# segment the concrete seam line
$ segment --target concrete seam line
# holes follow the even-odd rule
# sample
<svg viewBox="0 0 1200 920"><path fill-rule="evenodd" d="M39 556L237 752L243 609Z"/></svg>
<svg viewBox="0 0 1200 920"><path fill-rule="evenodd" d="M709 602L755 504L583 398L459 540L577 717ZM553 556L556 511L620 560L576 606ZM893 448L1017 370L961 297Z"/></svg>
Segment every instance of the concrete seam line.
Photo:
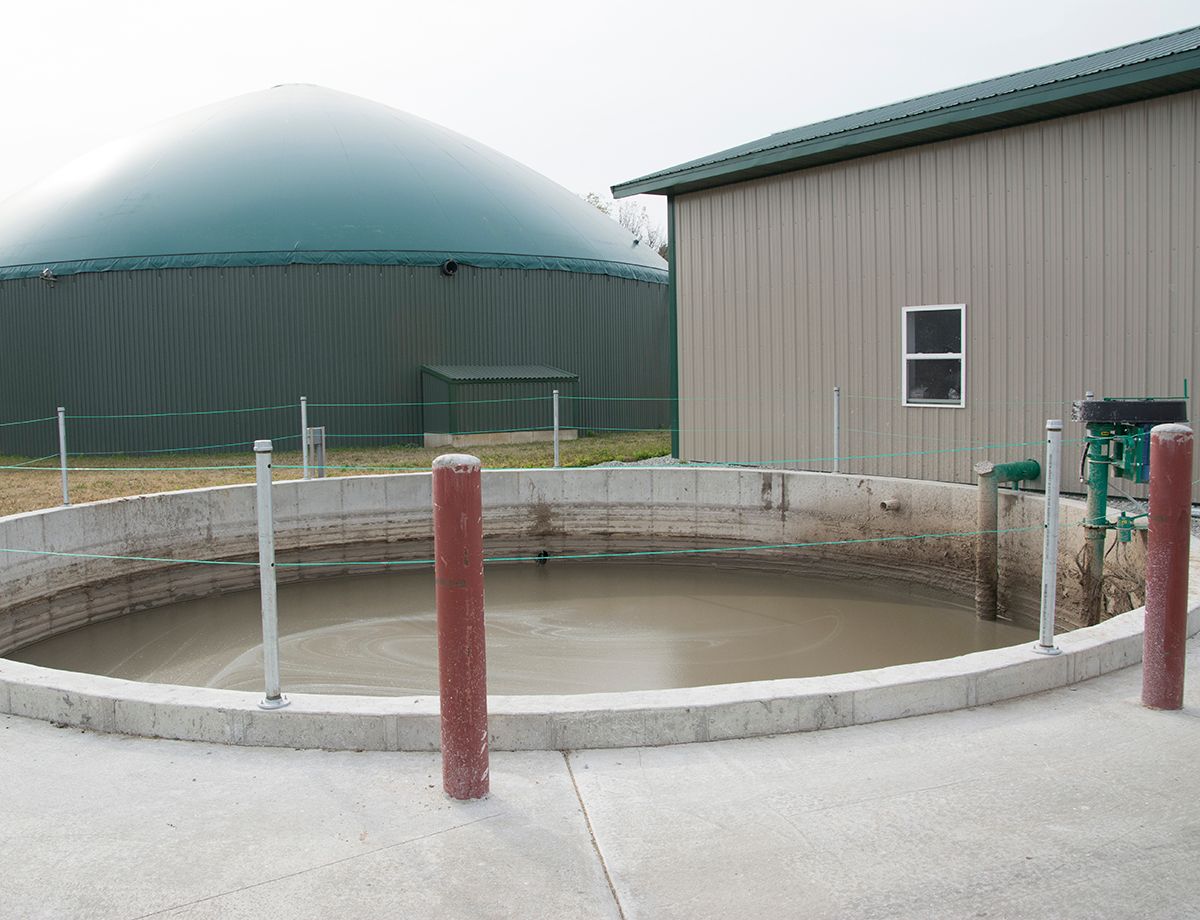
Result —
<svg viewBox="0 0 1200 920"><path fill-rule="evenodd" d="M626 920L626 916L621 903L612 877L609 868L599 845L592 822L584 801L570 762L571 752L564 749L562 752L567 771L582 812L592 845L599 861L607 884L621 920Z"/></svg>
<svg viewBox="0 0 1200 920"><path fill-rule="evenodd" d="M207 896L165 907L133 918L133 920L142 920L250 890L293 878L350 861L367 857L413 843L421 841L501 816L499 812L415 837L378 847L362 853L358 853L323 863L307 867L288 873L248 884Z"/></svg>

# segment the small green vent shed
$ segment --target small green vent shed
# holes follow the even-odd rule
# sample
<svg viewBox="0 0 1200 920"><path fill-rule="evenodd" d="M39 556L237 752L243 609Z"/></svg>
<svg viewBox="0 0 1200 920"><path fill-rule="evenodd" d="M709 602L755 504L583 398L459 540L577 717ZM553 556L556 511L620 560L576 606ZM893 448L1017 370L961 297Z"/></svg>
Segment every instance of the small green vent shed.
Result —
<svg viewBox="0 0 1200 920"><path fill-rule="evenodd" d="M461 446L501 443L519 443L549 440L553 437L553 391L558 389L560 439L576 438L575 415L577 374L548 365L423 365L421 371L424 443L426 447Z"/></svg>

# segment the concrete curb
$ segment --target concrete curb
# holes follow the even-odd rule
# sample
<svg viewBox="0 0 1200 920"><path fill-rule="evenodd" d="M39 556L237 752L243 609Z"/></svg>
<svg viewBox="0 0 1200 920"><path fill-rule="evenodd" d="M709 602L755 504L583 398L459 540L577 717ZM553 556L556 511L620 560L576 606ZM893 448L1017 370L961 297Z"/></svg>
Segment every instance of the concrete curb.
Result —
<svg viewBox="0 0 1200 920"><path fill-rule="evenodd" d="M658 691L557 696L495 696L490 698L490 744L494 750L566 750L689 743L835 728L984 705L1068 685L1140 662L1144 608L1059 637L1063 655L1049 657L1035 653L1030 645L974 653L954 658L830 676ZM350 750L429 751L438 750L438 702L436 697L393 698L292 694L289 708L270 712L258 709L259 694L143 683L56 670L0 659L0 712L105 732L240 745ZM1188 636L1200 633L1200 604L1189 609Z"/></svg>

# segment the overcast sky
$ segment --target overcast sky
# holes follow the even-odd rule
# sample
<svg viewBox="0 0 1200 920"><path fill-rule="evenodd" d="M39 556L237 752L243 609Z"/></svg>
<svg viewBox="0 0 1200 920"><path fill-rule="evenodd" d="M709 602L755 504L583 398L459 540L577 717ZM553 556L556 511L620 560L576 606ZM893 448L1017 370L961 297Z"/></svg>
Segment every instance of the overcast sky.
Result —
<svg viewBox="0 0 1200 920"><path fill-rule="evenodd" d="M191 108L285 82L315 83L367 97L427 118L492 146L581 194L780 130L1200 24L1197 0L925 0L921 2L625 2L453 2L223 2L4 0L0 68L5 126L0 147L0 200L96 146ZM661 199L647 199L653 214L662 218Z"/></svg>

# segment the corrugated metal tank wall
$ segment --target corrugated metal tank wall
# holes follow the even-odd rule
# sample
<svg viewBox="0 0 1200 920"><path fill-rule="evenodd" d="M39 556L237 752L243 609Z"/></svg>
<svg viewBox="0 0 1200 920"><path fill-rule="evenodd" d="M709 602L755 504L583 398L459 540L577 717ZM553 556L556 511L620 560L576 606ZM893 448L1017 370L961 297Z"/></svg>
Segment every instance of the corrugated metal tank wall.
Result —
<svg viewBox="0 0 1200 920"><path fill-rule="evenodd" d="M582 273L462 268L452 279L434 267L368 266L275 266L231 269L210 268L82 274L63 278L52 287L38 278L0 283L0 320L5 331L5 359L0 369L0 421L53 415L56 405L65 405L71 416L295 405L303 394L313 403L419 403L421 364L550 364L579 374L579 396L637 397L641 400L580 402L577 419L582 428L656 428L669 426L669 403L644 399L668 395L669 351L666 285ZM281 446L298 446L298 409L286 408L271 412L114 420L72 419L68 438L71 452L134 452L289 437ZM352 443L390 442L421 431L420 406L402 408L311 408L308 423L326 426L331 435L378 435ZM53 424L0 428L0 452L45 456L57 449Z"/></svg>
<svg viewBox="0 0 1200 920"><path fill-rule="evenodd" d="M676 210L682 456L689 459L738 462L829 457L832 449L832 387L842 386L842 455L928 453L843 462L842 470L970 483L973 461L1039 456L1046 417L1065 418L1063 488L1080 492L1076 466L1083 426L1069 422L1070 402L1089 388L1105 396L1178 395L1197 369L1200 244L1200 91L679 196ZM900 406L902 306L966 304L966 409ZM1033 441L1033 445L958 452L957 447ZM829 469L819 460L793 465Z"/></svg>

